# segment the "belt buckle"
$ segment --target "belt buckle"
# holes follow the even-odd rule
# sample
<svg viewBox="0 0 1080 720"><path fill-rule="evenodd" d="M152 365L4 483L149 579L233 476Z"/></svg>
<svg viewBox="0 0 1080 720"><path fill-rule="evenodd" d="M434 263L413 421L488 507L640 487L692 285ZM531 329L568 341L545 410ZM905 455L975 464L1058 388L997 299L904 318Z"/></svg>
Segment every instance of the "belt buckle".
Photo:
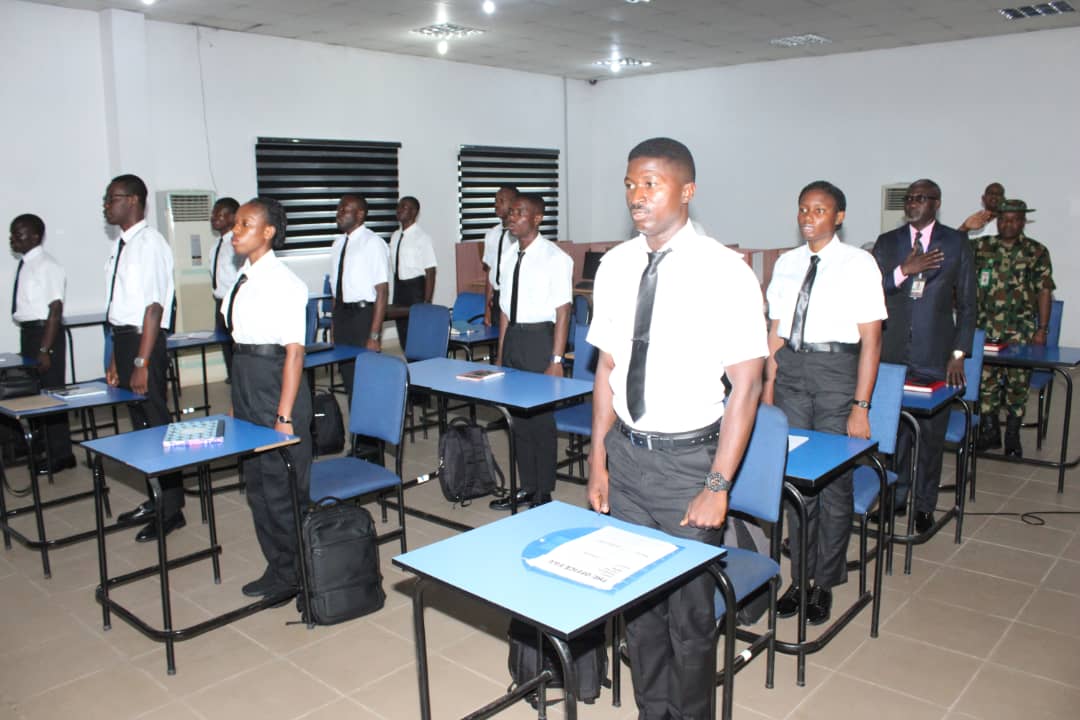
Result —
<svg viewBox="0 0 1080 720"><path fill-rule="evenodd" d="M628 428L629 432L628 436L633 446L641 448L643 447L649 450L653 450L652 443L652 437L649 433L644 433Z"/></svg>

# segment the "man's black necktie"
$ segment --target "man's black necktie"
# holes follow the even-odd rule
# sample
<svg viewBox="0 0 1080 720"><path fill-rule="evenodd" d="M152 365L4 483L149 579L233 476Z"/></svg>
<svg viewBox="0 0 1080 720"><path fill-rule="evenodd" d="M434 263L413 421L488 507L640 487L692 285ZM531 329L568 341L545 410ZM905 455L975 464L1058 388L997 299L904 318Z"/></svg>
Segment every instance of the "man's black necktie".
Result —
<svg viewBox="0 0 1080 720"><path fill-rule="evenodd" d="M223 242L223 236L220 237L214 252L211 271L212 283L212 291L217 291L217 276L216 276L220 252Z"/></svg>
<svg viewBox="0 0 1080 720"><path fill-rule="evenodd" d="M342 305L344 304L343 282L346 253L349 242L349 235L346 234L344 243L341 251L339 257L338 269L336 283L336 289L335 300L337 304Z"/></svg>
<svg viewBox="0 0 1080 720"><path fill-rule="evenodd" d="M233 331L233 313L234 305L239 289L248 279L246 274L240 274L231 292L228 305L226 317L226 326L230 336Z"/></svg>
<svg viewBox="0 0 1080 720"><path fill-rule="evenodd" d="M17 296L21 272L24 264L24 260L20 260L18 264L13 287L11 306L11 314L14 315L16 311Z"/></svg>
<svg viewBox="0 0 1080 720"><path fill-rule="evenodd" d="M105 317L108 324L108 320L114 293L119 262L121 254L125 246L125 240L121 237L119 242L112 275L110 283L110 288Z"/></svg>
<svg viewBox="0 0 1080 720"><path fill-rule="evenodd" d="M400 254L404 239L405 228L402 228L399 237L399 242L395 252L394 275L395 280L401 279L399 274L400 266Z"/></svg>
<svg viewBox="0 0 1080 720"><path fill-rule="evenodd" d="M648 263L640 278L636 304L632 348L627 377L627 403L632 421L636 422L645 412L645 375L653 308L657 284L659 263L671 250L649 252Z"/></svg>
<svg viewBox="0 0 1080 720"><path fill-rule="evenodd" d="M789 339L789 346L796 352L800 351L804 342L805 323L811 290L815 280L819 259L819 255L810 255L810 264L799 292L793 317Z"/></svg>
<svg viewBox="0 0 1080 720"><path fill-rule="evenodd" d="M503 242L508 229L504 227L501 232L497 251L495 284L497 290L501 285L501 259L503 251Z"/></svg>
<svg viewBox="0 0 1080 720"><path fill-rule="evenodd" d="M924 249L921 242L922 233L921 231L917 231L913 244L913 253L916 255L920 255L924 253Z"/></svg>
<svg viewBox="0 0 1080 720"><path fill-rule="evenodd" d="M519 274L521 262L525 251L519 249L512 276L512 287L509 324L514 325L517 321L517 314L519 291Z"/></svg>

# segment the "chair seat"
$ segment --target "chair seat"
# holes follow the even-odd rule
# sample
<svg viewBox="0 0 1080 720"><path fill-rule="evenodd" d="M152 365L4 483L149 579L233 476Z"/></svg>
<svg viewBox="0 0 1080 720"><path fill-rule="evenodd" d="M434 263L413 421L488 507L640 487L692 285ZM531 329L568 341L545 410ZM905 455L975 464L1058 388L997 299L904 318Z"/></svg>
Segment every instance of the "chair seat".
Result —
<svg viewBox="0 0 1080 720"><path fill-rule="evenodd" d="M952 446L960 445L965 440L965 413L960 410L952 410L950 414L945 437L945 444ZM972 428L978 427L979 419L978 414L972 416Z"/></svg>
<svg viewBox="0 0 1080 720"><path fill-rule="evenodd" d="M853 474L854 503L854 513L861 516L867 513L874 505L880 493L880 482L877 472L869 466L857 466ZM889 486L894 485L897 480L897 476L894 472L886 471L886 481Z"/></svg>
<svg viewBox="0 0 1080 720"><path fill-rule="evenodd" d="M332 327L332 316L320 316L318 320L317 324L319 328L328 328Z"/></svg>
<svg viewBox="0 0 1080 720"><path fill-rule="evenodd" d="M1049 372L1036 370L1032 372L1029 385L1033 389L1041 391L1053 381L1053 373Z"/></svg>
<svg viewBox="0 0 1080 720"><path fill-rule="evenodd" d="M400 484L399 478L389 469L357 458L344 457L317 461L312 464L309 495L312 501L317 501L325 497L350 498L395 487Z"/></svg>
<svg viewBox="0 0 1080 720"><path fill-rule="evenodd" d="M554 412L557 431L572 434L590 436L592 425L592 402L586 402L557 410Z"/></svg>
<svg viewBox="0 0 1080 720"><path fill-rule="evenodd" d="M743 599L759 589L780 573L780 567L778 563L765 555L749 550L732 547L727 547L727 553L721 564L724 572L731 582L737 603L741 604ZM718 589L714 597L717 620L726 613L726 605L722 594Z"/></svg>

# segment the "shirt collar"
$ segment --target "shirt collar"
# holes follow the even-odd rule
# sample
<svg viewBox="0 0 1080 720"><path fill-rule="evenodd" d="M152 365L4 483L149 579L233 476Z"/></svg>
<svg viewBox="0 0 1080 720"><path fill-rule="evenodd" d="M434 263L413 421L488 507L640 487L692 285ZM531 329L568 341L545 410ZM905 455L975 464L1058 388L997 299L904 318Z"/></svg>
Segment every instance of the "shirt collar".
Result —
<svg viewBox="0 0 1080 720"><path fill-rule="evenodd" d="M31 261L35 258L42 254L44 251L41 245L38 244L22 255L21 258L22 261L27 262Z"/></svg>
<svg viewBox="0 0 1080 720"><path fill-rule="evenodd" d="M362 222L359 226L350 233L347 233L347 237L351 240L356 240L360 238L363 234L366 225Z"/></svg>
<svg viewBox="0 0 1080 720"><path fill-rule="evenodd" d="M252 263L250 259L246 259L241 269L241 274L247 275L249 279L257 276L261 273L271 272L271 266L280 262L272 249L271 249L256 262Z"/></svg>
<svg viewBox="0 0 1080 720"><path fill-rule="evenodd" d="M689 219L688 219L685 225L676 232L660 250L663 251L670 250L674 250L691 239L699 236ZM641 248L644 252L649 253L653 252L644 234L639 234L634 240Z"/></svg>
<svg viewBox="0 0 1080 720"><path fill-rule="evenodd" d="M147 227L147 221L143 219L133 225L126 230L122 232L120 238L126 242L129 242L135 238L143 229Z"/></svg>
<svg viewBox="0 0 1080 720"><path fill-rule="evenodd" d="M929 246L929 243L936 225L936 220L932 220L927 226L919 230L909 223L908 225L909 235L912 244L917 233L922 233L922 237L920 241L924 246L924 248Z"/></svg>
<svg viewBox="0 0 1080 720"><path fill-rule="evenodd" d="M804 245L809 256L816 255L823 260L828 260L831 255L835 253L840 242L841 242L836 234L834 234L827 244L822 249L816 253L811 251L808 242Z"/></svg>

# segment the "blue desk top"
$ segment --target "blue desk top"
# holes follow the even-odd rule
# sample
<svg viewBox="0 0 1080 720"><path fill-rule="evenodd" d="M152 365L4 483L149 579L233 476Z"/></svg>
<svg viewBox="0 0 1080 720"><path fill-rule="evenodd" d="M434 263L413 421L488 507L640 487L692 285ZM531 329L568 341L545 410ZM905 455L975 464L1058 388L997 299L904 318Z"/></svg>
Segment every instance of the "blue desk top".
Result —
<svg viewBox="0 0 1080 720"><path fill-rule="evenodd" d="M38 364L35 359L24 357L16 353L0 353L0 370L19 367L33 367Z"/></svg>
<svg viewBox="0 0 1080 720"><path fill-rule="evenodd" d="M83 447L128 466L149 476L153 476L196 465L251 452L259 452L282 446L300 443L299 437L277 432L273 429L224 415L212 415L206 420L225 420L224 442L216 445L163 449L162 442L167 429L165 425L82 442Z"/></svg>
<svg viewBox="0 0 1080 720"><path fill-rule="evenodd" d="M956 387L946 386L937 389L930 393L924 393L904 391L902 402L902 409L919 416L927 416L935 414L943 408L951 404L955 399L963 394L963 387Z"/></svg>
<svg viewBox="0 0 1080 720"><path fill-rule="evenodd" d="M1039 368L1070 368L1080 366L1080 348L1070 347L1050 347L1034 345L1010 345L998 353L984 353L984 363L990 365Z"/></svg>
<svg viewBox="0 0 1080 720"><path fill-rule="evenodd" d="M409 363L409 379L412 386L447 395L494 404L525 411L537 410L588 395L592 392L593 383L569 378L561 378L503 367L504 375L481 381L460 380L456 375L474 370L492 370L491 364L443 358L435 358Z"/></svg>
<svg viewBox="0 0 1080 720"><path fill-rule="evenodd" d="M211 331L204 331L197 333L201 336L192 337L192 333L176 333L166 338L167 351L174 351L189 348L203 347L220 344L227 342L231 339L228 334L220 331L214 330L210 335L206 336L205 333Z"/></svg>
<svg viewBox="0 0 1080 720"><path fill-rule="evenodd" d="M455 334L451 333L450 340L450 344L465 345L472 345L482 343L490 343L498 340L499 336L499 330L497 326L483 325L474 325L470 328L475 328L475 332L471 332L467 334Z"/></svg>
<svg viewBox="0 0 1080 720"><path fill-rule="evenodd" d="M50 399L57 400L59 404L43 408L14 411L0 405L0 414L15 418L30 418L81 409L106 406L124 403L143 401L145 397L129 390L111 387L104 382L83 382L67 386L68 389L75 388L98 388L106 392L87 396L62 400L49 395ZM21 399L16 397L12 401Z"/></svg>
<svg viewBox="0 0 1080 720"><path fill-rule="evenodd" d="M659 531L623 522L595 512L556 501L497 521L396 557L392 560L398 566L422 576L439 581L539 626L565 639L631 605L646 594L670 585L695 572L723 554L724 549L690 540L673 537ZM599 528L613 526L639 534L665 540L678 546L679 550L634 576L622 586L610 591L599 590L546 574L525 565L522 558L523 551L533 541L556 532L578 528Z"/></svg>
<svg viewBox="0 0 1080 720"><path fill-rule="evenodd" d="M797 485L813 487L819 480L827 478L841 468L851 464L859 457L876 449L877 441L852 438L843 435L791 428L788 434L798 436L807 437L808 441L788 453L785 476Z"/></svg>
<svg viewBox="0 0 1080 720"><path fill-rule="evenodd" d="M353 361L361 353L367 352L367 348L340 344L335 344L334 348L304 355L304 369L310 369L320 367L331 364L347 361Z"/></svg>
<svg viewBox="0 0 1080 720"><path fill-rule="evenodd" d="M86 313L64 316L62 320L63 325L67 327L81 327L104 324L106 320L106 315L104 311L92 313Z"/></svg>

